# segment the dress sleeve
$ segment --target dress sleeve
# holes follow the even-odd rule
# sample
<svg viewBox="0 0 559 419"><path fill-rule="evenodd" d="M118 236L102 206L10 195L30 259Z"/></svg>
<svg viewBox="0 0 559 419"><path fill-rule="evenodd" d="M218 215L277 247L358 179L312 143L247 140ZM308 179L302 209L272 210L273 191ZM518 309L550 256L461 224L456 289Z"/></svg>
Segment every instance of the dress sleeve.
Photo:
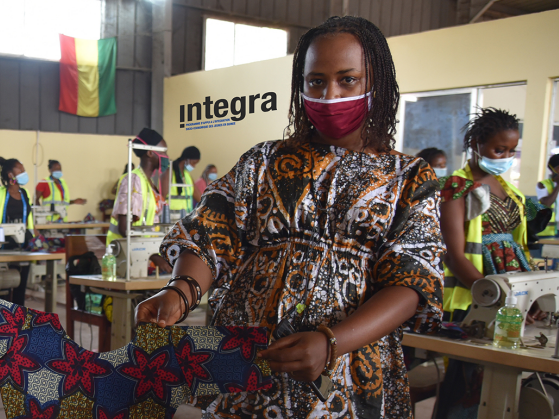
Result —
<svg viewBox="0 0 559 419"><path fill-rule="evenodd" d="M458 176L447 176L439 179L439 186L440 184L442 202L444 202L461 198L465 196L482 185L481 183L477 182Z"/></svg>
<svg viewBox="0 0 559 419"><path fill-rule="evenodd" d="M378 259L373 268L374 286L376 291L386 287L399 286L412 288L421 296L415 315L403 325L414 331L422 333L435 332L438 328L442 318L442 303L443 273L442 260L446 249L443 243L440 229L439 214L440 193L436 178L429 166L421 159L411 161L401 187L400 198L397 204L393 221L378 252Z"/></svg>
<svg viewBox="0 0 559 419"><path fill-rule="evenodd" d="M116 219L118 215L126 215L128 204L127 198L128 192L128 181L129 177L127 174L122 180L116 197L112 214ZM143 199L141 191L141 180L138 175L132 173L132 198L131 202L132 208L132 214L141 218L142 217Z"/></svg>
<svg viewBox="0 0 559 419"><path fill-rule="evenodd" d="M188 250L194 253L211 269L214 278L218 283L218 287L232 279L244 261L249 239L248 235L251 212L257 187L258 169L256 146L243 155L233 169L223 177L208 186L198 206L188 215L176 224L163 240L160 249L160 253L172 266L183 251Z"/></svg>

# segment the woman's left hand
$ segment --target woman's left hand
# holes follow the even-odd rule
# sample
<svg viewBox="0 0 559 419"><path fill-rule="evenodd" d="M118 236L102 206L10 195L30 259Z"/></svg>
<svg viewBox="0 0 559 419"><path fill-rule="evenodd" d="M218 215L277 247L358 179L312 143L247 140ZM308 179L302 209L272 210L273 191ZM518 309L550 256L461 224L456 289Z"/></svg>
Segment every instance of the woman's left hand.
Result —
<svg viewBox="0 0 559 419"><path fill-rule="evenodd" d="M329 343L325 334L318 332L300 332L280 339L272 343L267 350L259 352L258 356L267 360L272 370L278 372L286 372L295 380L308 382L316 380L323 371L326 364L329 352Z"/></svg>

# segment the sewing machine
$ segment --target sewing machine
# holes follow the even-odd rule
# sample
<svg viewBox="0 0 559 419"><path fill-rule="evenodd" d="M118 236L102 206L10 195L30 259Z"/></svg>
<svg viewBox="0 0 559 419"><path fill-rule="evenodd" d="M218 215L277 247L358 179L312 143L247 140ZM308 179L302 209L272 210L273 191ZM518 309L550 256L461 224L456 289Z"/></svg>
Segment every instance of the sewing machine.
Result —
<svg viewBox="0 0 559 419"><path fill-rule="evenodd" d="M8 263L0 263L0 289L5 291L0 291L0 295L6 295L10 292L6 289L16 288L20 283L20 272L14 269L10 269ZM0 241L5 241L6 236L12 237L16 243L23 244L25 239L26 226L22 223L15 223L13 224L0 224Z"/></svg>
<svg viewBox="0 0 559 419"><path fill-rule="evenodd" d="M5 237L11 236L17 244L23 244L25 240L26 225L22 223L15 223L11 224L0 224L0 229L2 232L0 235L3 238L0 241L5 241Z"/></svg>
<svg viewBox="0 0 559 419"><path fill-rule="evenodd" d="M159 248L162 240L162 236L156 237L131 236L131 249L130 274L130 278L146 278L148 274L149 257L154 254L159 254ZM125 238L112 241L110 245L112 249L113 255L115 255L117 264L117 277L126 277L126 265L127 243Z"/></svg>
<svg viewBox="0 0 559 419"><path fill-rule="evenodd" d="M508 291L512 289L517 299L516 307L520 309L524 318L521 335L523 337L526 318L527 314L533 303L537 301L541 310L547 312L555 312L557 307L556 298L559 294L559 271L533 271L504 274L490 275L476 281L472 287L472 303L470 311L462 323L462 327L471 327L476 321L485 323L484 335L489 338L493 337L495 318L498 310L505 305L505 301Z"/></svg>
<svg viewBox="0 0 559 419"><path fill-rule="evenodd" d="M35 224L46 224L50 222L52 216L58 215L62 219L67 217L67 205L59 204L52 204L47 206L33 206L34 213L34 217Z"/></svg>

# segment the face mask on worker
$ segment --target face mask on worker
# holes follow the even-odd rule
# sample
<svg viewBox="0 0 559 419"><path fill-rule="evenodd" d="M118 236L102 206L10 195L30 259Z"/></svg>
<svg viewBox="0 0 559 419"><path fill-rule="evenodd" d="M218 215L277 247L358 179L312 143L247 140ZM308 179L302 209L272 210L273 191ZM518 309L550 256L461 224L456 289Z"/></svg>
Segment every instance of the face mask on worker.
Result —
<svg viewBox="0 0 559 419"><path fill-rule="evenodd" d="M447 168L441 168L435 167L437 168L433 168L434 171L437 177L438 178L439 178L443 177L447 175Z"/></svg>
<svg viewBox="0 0 559 419"><path fill-rule="evenodd" d="M52 173L52 177L55 179L59 179L63 177L63 172L61 171L53 171Z"/></svg>
<svg viewBox="0 0 559 419"><path fill-rule="evenodd" d="M208 175L208 179L211 181L215 181L218 177L217 173L209 173Z"/></svg>
<svg viewBox="0 0 559 419"><path fill-rule="evenodd" d="M505 158L499 159L491 159L481 155L479 151L479 143L477 147L478 149L477 153L478 159L478 165L483 171L487 173L495 176L500 175L508 171L512 166L514 161L514 157Z"/></svg>
<svg viewBox="0 0 559 419"><path fill-rule="evenodd" d="M192 172L194 170L194 166L193 166L189 163L185 165L185 169L189 172Z"/></svg>
<svg viewBox="0 0 559 419"><path fill-rule="evenodd" d="M22 186L27 184L29 180L29 176L26 171L21 173L14 177L15 178L18 184Z"/></svg>
<svg viewBox="0 0 559 419"><path fill-rule="evenodd" d="M170 159L166 156L158 153L155 153L158 155L159 159L159 169L160 173L162 173L166 172L170 165L169 160Z"/></svg>
<svg viewBox="0 0 559 419"><path fill-rule="evenodd" d="M343 137L357 130L361 125L372 105L371 92L359 96L331 99L319 99L311 98L301 93L304 101L305 111L312 125L322 134L328 137L338 139Z"/></svg>

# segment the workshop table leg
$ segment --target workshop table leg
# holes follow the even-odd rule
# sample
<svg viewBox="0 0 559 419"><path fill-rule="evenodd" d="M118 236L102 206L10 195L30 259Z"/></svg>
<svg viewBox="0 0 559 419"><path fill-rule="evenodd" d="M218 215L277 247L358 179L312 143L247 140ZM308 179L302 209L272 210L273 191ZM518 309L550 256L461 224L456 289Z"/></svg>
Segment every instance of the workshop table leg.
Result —
<svg viewBox="0 0 559 419"><path fill-rule="evenodd" d="M56 260L47 260L46 278L45 301L45 312L50 312L54 313L56 308L57 300L57 279L56 264Z"/></svg>
<svg viewBox="0 0 559 419"><path fill-rule="evenodd" d="M519 399L521 387L521 378L522 370L513 367L491 364L493 365L485 365L480 403L478 411L478 419L518 419Z"/></svg>
<svg viewBox="0 0 559 419"><path fill-rule="evenodd" d="M111 341L110 348L113 350L123 347L131 341L132 322L131 324L132 316L132 306L130 298L126 298L126 293L124 298L113 296L113 315L111 327Z"/></svg>

